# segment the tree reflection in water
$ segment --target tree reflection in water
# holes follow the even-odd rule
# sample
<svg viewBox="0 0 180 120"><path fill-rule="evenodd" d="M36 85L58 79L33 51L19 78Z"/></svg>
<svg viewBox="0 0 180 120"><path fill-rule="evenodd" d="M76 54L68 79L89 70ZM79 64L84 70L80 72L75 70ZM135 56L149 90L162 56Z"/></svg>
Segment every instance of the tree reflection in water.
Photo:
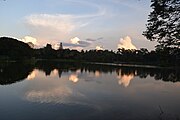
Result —
<svg viewBox="0 0 180 120"><path fill-rule="evenodd" d="M37 75L39 70L44 72L46 76L48 76L52 74L56 75L57 73L60 78L61 78L61 74L64 73L68 72L72 72L73 73L69 76L69 80L73 82L77 82L79 81L78 74L85 72L93 73L95 75L92 77L99 77L103 72L104 74L108 73L112 74L114 71L117 75L118 80L119 78L119 84L121 84L125 86L126 87L129 85L131 80L136 76L142 78L146 78L147 76L154 77L155 80L169 81L172 82L179 82L180 80L180 73L178 69L174 69L156 68L150 68L126 67L102 65L79 63L72 62L72 63L63 62L41 61L42 62L37 62L35 65L18 63L12 63L0 64L0 84L3 85L11 84L20 81L27 79L30 80L36 77L36 73Z"/></svg>
<svg viewBox="0 0 180 120"><path fill-rule="evenodd" d="M0 84L2 85L6 85L14 83L19 82L27 78L28 75L32 72L34 67L33 66L29 64L15 63L3 63L5 64L0 64Z"/></svg>

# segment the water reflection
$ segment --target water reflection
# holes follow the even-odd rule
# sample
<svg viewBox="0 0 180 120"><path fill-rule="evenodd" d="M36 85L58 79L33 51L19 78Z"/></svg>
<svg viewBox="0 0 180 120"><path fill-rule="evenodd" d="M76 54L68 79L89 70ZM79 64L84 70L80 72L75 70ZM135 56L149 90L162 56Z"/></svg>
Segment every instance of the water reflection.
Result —
<svg viewBox="0 0 180 120"><path fill-rule="evenodd" d="M3 85L11 84L17 82L19 82L23 80L28 77L28 76L33 70L33 66L28 64L16 63L3 63L5 64L0 64L0 84Z"/></svg>
<svg viewBox="0 0 180 120"><path fill-rule="evenodd" d="M63 72L64 73L72 72L73 73L69 76L69 80L75 83L79 82L79 74L82 73L94 73L94 76L90 76L94 78L100 77L102 73L104 74L108 73L112 74L114 71L117 75L118 83L126 87L129 86L131 80L136 76L140 78L145 78L149 76L154 78L156 80L168 81L172 82L176 82L180 81L180 75L179 70L173 69L152 68L144 68L124 67L105 66L103 65L95 65L91 64L91 65L86 64L74 63L69 64L62 62L38 62L38 63L34 65L18 63L1 64L0 67L0 84L3 85L14 83L18 81L21 81L26 79L29 80L34 80L39 71L43 71L46 76L54 75L54 76L58 75L60 79Z"/></svg>
<svg viewBox="0 0 180 120"><path fill-rule="evenodd" d="M46 103L63 103L65 102L65 98L66 98L72 95L72 90L67 87L56 87L58 88L46 89L40 90L36 90L28 91L25 96L25 98L29 101L35 102Z"/></svg>
<svg viewBox="0 0 180 120"><path fill-rule="evenodd" d="M179 106L180 106L179 102L180 98L179 79L180 75L178 70L174 69L146 68L123 67L113 66L74 63L54 62L47 62L37 62L35 65L18 63L4 64L0 66L0 83L4 86L0 86L0 112L3 114L10 114L14 113L15 119L19 119L22 116L28 120L33 119L34 114L36 118L55 119L62 119L71 120L73 115L76 119L97 120L101 119L104 120L111 120L109 119L117 120L121 119L131 120L136 119L140 120L151 119L159 120L160 106L164 113L168 113L172 116L178 115L180 110ZM24 106L18 111L26 111L28 114L19 114L16 112L20 107L18 106ZM14 83L19 81L24 81L18 84L12 84ZM4 85L11 84L13 85L6 86ZM6 112L2 110L7 109ZM163 82L168 81L170 82Z"/></svg>
<svg viewBox="0 0 180 120"><path fill-rule="evenodd" d="M133 74L127 75L123 74L125 75L118 75L117 77L119 80L118 84L119 82L119 84L124 86L127 87L129 86L131 81L134 77L134 75Z"/></svg>
<svg viewBox="0 0 180 120"><path fill-rule="evenodd" d="M76 83L80 80L79 79L77 74L72 74L69 76L69 80L75 83Z"/></svg>
<svg viewBox="0 0 180 120"><path fill-rule="evenodd" d="M100 77L101 73L100 71L96 70L95 73L95 77Z"/></svg>
<svg viewBox="0 0 180 120"><path fill-rule="evenodd" d="M39 71L36 69L35 69L27 76L27 80L31 80L35 79L35 78Z"/></svg>
<svg viewBox="0 0 180 120"><path fill-rule="evenodd" d="M55 76L59 74L59 71L56 69L55 68L52 72L52 75Z"/></svg>

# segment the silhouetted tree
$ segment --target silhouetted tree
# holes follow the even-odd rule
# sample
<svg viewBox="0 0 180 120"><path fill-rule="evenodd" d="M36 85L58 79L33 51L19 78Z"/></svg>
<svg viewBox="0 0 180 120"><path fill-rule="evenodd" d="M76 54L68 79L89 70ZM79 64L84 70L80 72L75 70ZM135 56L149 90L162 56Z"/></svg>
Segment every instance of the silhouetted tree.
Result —
<svg viewBox="0 0 180 120"><path fill-rule="evenodd" d="M156 47L165 48L165 47L176 48L180 48L180 0L151 0L151 6L153 10L150 14L148 20L147 26L147 30L143 32L143 34L148 40L155 41L156 41L160 44Z"/></svg>
<svg viewBox="0 0 180 120"><path fill-rule="evenodd" d="M56 56L56 51L53 49L51 44L47 44L45 48L44 46L44 48L40 50L41 54L41 57L47 59L55 59L57 55Z"/></svg>
<svg viewBox="0 0 180 120"><path fill-rule="evenodd" d="M25 43L12 38L5 37L1 37L0 40L0 58L5 57L3 58L10 59L18 59L31 58L33 55L33 50L29 45Z"/></svg>

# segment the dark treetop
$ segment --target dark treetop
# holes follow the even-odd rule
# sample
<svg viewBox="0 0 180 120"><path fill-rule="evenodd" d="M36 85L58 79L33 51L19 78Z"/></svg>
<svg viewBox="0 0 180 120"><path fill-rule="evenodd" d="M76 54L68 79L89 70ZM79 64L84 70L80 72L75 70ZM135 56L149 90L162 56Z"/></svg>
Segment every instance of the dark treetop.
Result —
<svg viewBox="0 0 180 120"><path fill-rule="evenodd" d="M180 0L151 0L151 6L153 10L152 11L149 16L147 25L147 29L143 34L146 38L152 41L156 41L160 44L156 47L162 48L166 48L167 47L176 49L180 49Z"/></svg>

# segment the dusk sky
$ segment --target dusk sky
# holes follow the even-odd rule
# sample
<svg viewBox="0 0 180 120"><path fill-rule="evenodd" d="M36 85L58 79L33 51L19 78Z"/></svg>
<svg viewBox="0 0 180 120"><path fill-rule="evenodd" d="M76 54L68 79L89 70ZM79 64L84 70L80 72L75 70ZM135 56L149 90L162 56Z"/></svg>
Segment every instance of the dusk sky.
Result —
<svg viewBox="0 0 180 120"><path fill-rule="evenodd" d="M129 49L133 49L146 48L150 50L154 49L155 44L157 43L148 41L143 35L142 37L142 32L146 29L145 25L147 22L148 15L151 10L150 5L150 0L0 0L0 13L1 17L0 22L0 36L7 36L17 38L22 41L27 42L33 42L37 46L41 47L49 43L53 45L53 47L58 47L56 44L62 42L65 48L86 49L108 49L117 50L118 47L123 47Z"/></svg>

